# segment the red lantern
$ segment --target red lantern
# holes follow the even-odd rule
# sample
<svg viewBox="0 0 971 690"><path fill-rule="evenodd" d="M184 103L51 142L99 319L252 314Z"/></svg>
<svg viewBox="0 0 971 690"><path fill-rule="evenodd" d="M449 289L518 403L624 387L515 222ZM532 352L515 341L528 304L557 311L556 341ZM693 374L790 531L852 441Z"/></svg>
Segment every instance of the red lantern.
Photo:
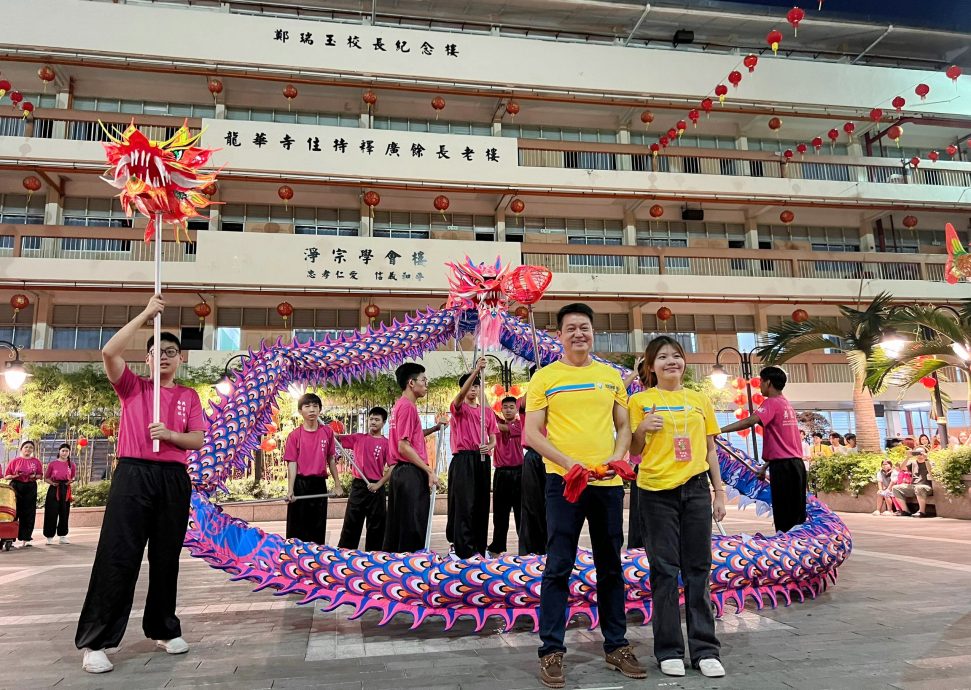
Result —
<svg viewBox="0 0 971 690"><path fill-rule="evenodd" d="M674 128L672 128L667 131L667 137L669 141L673 142L675 138L678 138L678 131Z"/></svg>
<svg viewBox="0 0 971 690"><path fill-rule="evenodd" d="M272 422L266 426L266 434L271 435L277 433L278 429L278 425Z"/></svg>
<svg viewBox="0 0 971 690"><path fill-rule="evenodd" d="M213 97L215 103L217 95L222 93L224 87L222 83L219 79L214 78L209 80L207 86L209 91Z"/></svg>
<svg viewBox="0 0 971 690"><path fill-rule="evenodd" d="M736 432L739 436L743 438L747 438L750 434L751 433L751 429L745 428L747 429L742 429ZM745 416L748 417L747 413Z"/></svg>
<svg viewBox="0 0 971 690"><path fill-rule="evenodd" d="M936 163L939 159L940 155L938 151L937 150L933 150L928 153L928 157L932 162Z"/></svg>
<svg viewBox="0 0 971 690"><path fill-rule="evenodd" d="M688 117L692 122L694 127L697 127L698 122L700 118L700 114L699 110L695 109L691 109L688 113Z"/></svg>
<svg viewBox="0 0 971 690"><path fill-rule="evenodd" d="M55 80L56 75L53 69L48 66L42 66L37 73L39 78L44 84L44 89L46 94L47 85Z"/></svg>
<svg viewBox="0 0 971 690"><path fill-rule="evenodd" d="M802 157L807 152L808 148L808 146L804 143L799 143L796 148L796 149Z"/></svg>
<svg viewBox="0 0 971 690"><path fill-rule="evenodd" d="M719 84L714 88L714 93L718 98L721 106L723 104L728 92L728 87L723 84Z"/></svg>
<svg viewBox="0 0 971 690"><path fill-rule="evenodd" d="M444 217L444 211L449 208L450 202L447 196L443 195L439 195L434 198L433 204L435 209L443 213Z"/></svg>
<svg viewBox="0 0 971 690"><path fill-rule="evenodd" d="M921 161L920 157L914 156L909 161L911 166L916 169L919 165Z"/></svg>
<svg viewBox="0 0 971 690"><path fill-rule="evenodd" d="M869 117L871 121L876 122L880 122L882 119L884 114L881 108L873 108L870 112Z"/></svg>
<svg viewBox="0 0 971 690"><path fill-rule="evenodd" d="M953 144L947 146L946 151L952 158L956 156L958 152L958 146Z"/></svg>
<svg viewBox="0 0 971 690"><path fill-rule="evenodd" d="M753 54L749 54L743 59L743 63L745 67L747 67L750 73L754 72L758 61L758 57Z"/></svg>
<svg viewBox="0 0 971 690"><path fill-rule="evenodd" d="M368 111L375 105L377 101L377 97L375 93L370 90L368 90L363 93L362 98L363 102L367 105Z"/></svg>
<svg viewBox="0 0 971 690"><path fill-rule="evenodd" d="M782 128L782 122L780 118L776 117L773 117L769 120L768 125L769 129L777 133Z"/></svg>
<svg viewBox="0 0 971 690"><path fill-rule="evenodd" d="M85 437L80 437L78 440L77 444L80 448L84 448L88 446L89 442L87 438Z"/></svg>
<svg viewBox="0 0 971 690"><path fill-rule="evenodd" d="M508 395L518 398L522 396L523 392L522 388L518 385L514 384L508 391Z"/></svg>
<svg viewBox="0 0 971 690"><path fill-rule="evenodd" d="M904 107L906 103L905 99L901 96L896 96L892 101L892 105L897 111L901 111L903 107Z"/></svg>
<svg viewBox="0 0 971 690"><path fill-rule="evenodd" d="M734 403L740 407L745 405L748 401L748 395L744 392L740 392L734 399Z"/></svg>
<svg viewBox="0 0 971 690"><path fill-rule="evenodd" d="M951 65L945 72L946 76L954 82L961 76L962 72L961 68L956 65Z"/></svg>
<svg viewBox="0 0 971 690"><path fill-rule="evenodd" d="M27 295L20 293L14 295L10 298L9 302L14 312L14 320L21 310L25 309L30 305L30 301Z"/></svg>
<svg viewBox="0 0 971 690"><path fill-rule="evenodd" d="M512 212L517 215L522 213L525 209L525 203L521 199L515 198L510 203L509 207Z"/></svg>
<svg viewBox="0 0 971 690"><path fill-rule="evenodd" d="M918 218L912 215L908 215L903 218L902 222L905 227L909 229L914 229L918 224Z"/></svg>
<svg viewBox="0 0 971 690"><path fill-rule="evenodd" d="M100 430L103 436L110 437L114 435L115 430L113 425L106 421L100 425Z"/></svg>
<svg viewBox="0 0 971 690"><path fill-rule="evenodd" d="M376 305L372 303L370 303L364 307L364 314L368 319L373 320L379 317L381 313L381 309Z"/></svg>
<svg viewBox="0 0 971 690"><path fill-rule="evenodd" d="M35 108L32 102L25 101L22 106L23 119L27 119L31 116Z"/></svg>
<svg viewBox="0 0 971 690"><path fill-rule="evenodd" d="M298 94L297 90L292 84L288 84L283 90L283 94L287 100L288 104L288 112L291 108L292 100L296 98Z"/></svg>
<svg viewBox="0 0 971 690"><path fill-rule="evenodd" d="M288 318L292 315L293 311L293 306L285 301L278 304L276 308L277 313L282 317L285 326L286 326Z"/></svg>
<svg viewBox="0 0 971 690"><path fill-rule="evenodd" d="M900 125L892 125L887 131L887 135L891 140L895 142L899 149L899 141L902 136L903 130Z"/></svg>
<svg viewBox="0 0 971 690"><path fill-rule="evenodd" d="M734 88L737 88L740 83L742 79L742 73L736 70L734 70L728 74L728 80Z"/></svg>
<svg viewBox="0 0 971 690"><path fill-rule="evenodd" d="M763 427L760 425L755 425L754 429L757 435L762 436L764 432Z"/></svg>
<svg viewBox="0 0 971 690"><path fill-rule="evenodd" d="M14 105L18 105L22 102L24 97L20 91L12 90L9 95L11 101Z"/></svg>
<svg viewBox="0 0 971 690"><path fill-rule="evenodd" d="M803 323L809 319L809 315L807 311L801 308L793 311L791 315L792 321L799 323Z"/></svg>
<svg viewBox="0 0 971 690"><path fill-rule="evenodd" d="M753 405L757 407L761 406L764 401L765 401L765 397L759 392L755 392L752 396L752 401Z"/></svg>
<svg viewBox="0 0 971 690"><path fill-rule="evenodd" d="M930 91L930 87L926 84L920 82L915 89L915 94L919 96L922 101L925 100Z"/></svg>
<svg viewBox="0 0 971 690"><path fill-rule="evenodd" d="M928 390L932 390L936 387L937 383L937 379L932 376L925 376L920 379L920 383Z"/></svg>
<svg viewBox="0 0 971 690"><path fill-rule="evenodd" d="M11 83L7 80L3 79L0 79L0 99L9 91L11 87Z"/></svg>
<svg viewBox="0 0 971 690"><path fill-rule="evenodd" d="M805 19L805 13L800 7L793 7L787 14L787 21L794 27L794 35L798 36L798 24Z"/></svg>
<svg viewBox="0 0 971 690"><path fill-rule="evenodd" d="M652 143L650 146L650 150L652 154L652 156L656 157L660 151L661 147L658 143Z"/></svg>
<svg viewBox="0 0 971 690"><path fill-rule="evenodd" d="M659 143L661 147L661 148L665 148L668 146L669 142L669 138L666 136L661 136L659 139Z"/></svg>
<svg viewBox="0 0 971 690"><path fill-rule="evenodd" d="M364 193L362 198L365 205L367 205L371 210L373 215L373 209L380 204L381 198L378 192L372 190Z"/></svg>
<svg viewBox="0 0 971 690"><path fill-rule="evenodd" d="M649 126L654 120L654 113L648 110L644 110L640 115L640 119L644 124Z"/></svg>
<svg viewBox="0 0 971 690"><path fill-rule="evenodd" d="M510 115L513 119L520 111L520 105L514 101L510 101L506 103L505 109L506 113Z"/></svg>
<svg viewBox="0 0 971 690"><path fill-rule="evenodd" d="M753 387L751 388L758 390L761 385L761 379L759 376L755 376L749 380L749 384ZM755 395L753 395L753 402L755 399Z"/></svg>
<svg viewBox="0 0 971 690"><path fill-rule="evenodd" d="M741 377L736 377L733 383L733 387L737 390L741 390L745 388L746 384L745 379Z"/></svg>
<svg viewBox="0 0 971 690"><path fill-rule="evenodd" d="M834 152L834 148L835 144L839 137L839 132L836 128L832 128L827 132L827 136L831 142L831 152Z"/></svg>
<svg viewBox="0 0 971 690"><path fill-rule="evenodd" d="M33 193L39 191L42 185L40 179L35 176L31 175L26 177L22 181L22 185L29 193Z"/></svg>
<svg viewBox="0 0 971 690"><path fill-rule="evenodd" d="M217 192L218 188L217 184L215 182L211 182L200 189L200 192L205 195L211 197Z"/></svg>
<svg viewBox="0 0 971 690"><path fill-rule="evenodd" d="M677 137L680 139L687 126L686 122L683 120L679 120L676 124L677 133Z"/></svg>
<svg viewBox="0 0 971 690"><path fill-rule="evenodd" d="M344 425L340 420L336 419L332 419L327 425L333 430L335 434L346 434L346 429Z"/></svg>
<svg viewBox="0 0 971 690"><path fill-rule="evenodd" d="M656 219L662 217L664 213L664 209L660 204L655 204L650 207L649 212L652 218Z"/></svg>
<svg viewBox="0 0 971 690"><path fill-rule="evenodd" d="M855 124L852 122L846 122L843 126L843 131L847 134L848 138L852 139L852 137L855 131Z"/></svg>
<svg viewBox="0 0 971 690"><path fill-rule="evenodd" d="M794 220L795 217L793 212L789 210L785 210L781 212L779 217L781 222L786 225L791 224Z"/></svg>
<svg viewBox="0 0 971 690"><path fill-rule="evenodd" d="M294 194L293 190L290 186L286 185L281 185L278 189L278 197L283 200L285 205L293 198Z"/></svg>
<svg viewBox="0 0 971 690"><path fill-rule="evenodd" d="M811 144L818 156L818 154L823 144L823 141L821 137L817 136L811 140Z"/></svg>
<svg viewBox="0 0 971 690"><path fill-rule="evenodd" d="M493 397L499 397L503 396L506 392L505 388L500 384L495 384L490 388L491 394L492 392Z"/></svg>
<svg viewBox="0 0 971 690"><path fill-rule="evenodd" d="M712 108L716 104L709 98L704 98L701 102L701 109L705 111L705 117L710 117Z"/></svg>
<svg viewBox="0 0 971 690"><path fill-rule="evenodd" d="M783 156L784 158L786 163L787 163L794 157L794 153L791 149L787 149L783 152Z"/></svg>
<svg viewBox="0 0 971 690"><path fill-rule="evenodd" d="M203 327L205 318L209 316L212 312L211 306L204 302L200 302L193 307L193 311L199 318L200 328Z"/></svg>
<svg viewBox="0 0 971 690"><path fill-rule="evenodd" d="M514 316L521 320L525 321L528 317L528 311L527 307L520 305L514 311Z"/></svg>
<svg viewBox="0 0 971 690"><path fill-rule="evenodd" d="M741 409L743 408L739 408L735 410L734 415L738 421L742 419L746 416L747 410Z"/></svg>
<svg viewBox="0 0 971 690"><path fill-rule="evenodd" d="M771 48L774 54L777 54L778 49L782 41L783 35L777 30L774 29L768 33L766 37L766 42Z"/></svg>
<svg viewBox="0 0 971 690"><path fill-rule="evenodd" d="M260 449L265 452L271 452L277 449L277 443L275 439L268 437L261 442Z"/></svg>
<svg viewBox="0 0 971 690"><path fill-rule="evenodd" d="M446 102L444 98L440 96L436 96L431 100L431 105L436 112L436 121L438 118L441 110L445 109Z"/></svg>
<svg viewBox="0 0 971 690"><path fill-rule="evenodd" d="M662 306L657 310L656 315L657 319L663 322L665 322L673 316L673 312L670 308Z"/></svg>

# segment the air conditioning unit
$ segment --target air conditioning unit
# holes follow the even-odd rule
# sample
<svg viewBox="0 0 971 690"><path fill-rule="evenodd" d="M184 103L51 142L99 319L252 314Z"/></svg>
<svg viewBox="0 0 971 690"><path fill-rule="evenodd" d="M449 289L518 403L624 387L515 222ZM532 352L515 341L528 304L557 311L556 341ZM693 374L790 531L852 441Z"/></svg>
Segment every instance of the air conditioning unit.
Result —
<svg viewBox="0 0 971 690"><path fill-rule="evenodd" d="M704 221L704 213L703 209L696 209L684 208L682 211L682 221Z"/></svg>

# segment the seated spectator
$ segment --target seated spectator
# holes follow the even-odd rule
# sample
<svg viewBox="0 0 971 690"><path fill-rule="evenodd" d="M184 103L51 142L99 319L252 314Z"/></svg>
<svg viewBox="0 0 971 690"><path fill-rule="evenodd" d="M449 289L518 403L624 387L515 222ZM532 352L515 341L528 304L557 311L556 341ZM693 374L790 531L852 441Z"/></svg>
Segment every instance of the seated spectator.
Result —
<svg viewBox="0 0 971 690"><path fill-rule="evenodd" d="M918 438L917 445L926 449L930 448L931 444L929 436L927 434L921 433Z"/></svg>
<svg viewBox="0 0 971 690"><path fill-rule="evenodd" d="M829 457L833 455L833 451L831 447L823 444L823 434L820 432L814 432L812 435L812 444L809 449L808 459L812 461L818 458L825 457Z"/></svg>
<svg viewBox="0 0 971 690"><path fill-rule="evenodd" d="M918 446L917 442L912 435L904 438L902 444L908 448L908 449L913 450Z"/></svg>
<svg viewBox="0 0 971 690"><path fill-rule="evenodd" d="M838 433L834 431L829 436L832 454L845 455L847 450L843 443L843 437Z"/></svg>
<svg viewBox="0 0 971 690"><path fill-rule="evenodd" d="M907 509L907 499L916 498L918 505L918 512L913 513L913 517L921 518L926 517L926 500L933 492L930 475L931 465L927 458L927 451L922 446L910 451L911 458L904 467L910 475L911 482L908 486L900 482L893 488L894 497L904 504L898 513L904 515L911 515Z"/></svg>
<svg viewBox="0 0 971 690"><path fill-rule="evenodd" d="M892 515L895 510L892 487L898 473L893 467L893 463L888 458L882 461L881 468L875 475L874 480L878 485L876 508L872 514L875 515Z"/></svg>
<svg viewBox="0 0 971 690"><path fill-rule="evenodd" d="M909 486L912 482L912 474L907 468L909 459L901 459L894 468L893 477L891 484L891 498L894 509L894 515L904 515L907 511L907 505L893 493L893 489L897 486Z"/></svg>
<svg viewBox="0 0 971 690"><path fill-rule="evenodd" d="M958 437L950 434L949 438L949 442L948 447L952 450L958 448L960 444Z"/></svg>
<svg viewBox="0 0 971 690"><path fill-rule="evenodd" d="M858 453L859 451L857 444L857 436L853 433L849 433L844 437L846 445L845 447L847 453Z"/></svg>

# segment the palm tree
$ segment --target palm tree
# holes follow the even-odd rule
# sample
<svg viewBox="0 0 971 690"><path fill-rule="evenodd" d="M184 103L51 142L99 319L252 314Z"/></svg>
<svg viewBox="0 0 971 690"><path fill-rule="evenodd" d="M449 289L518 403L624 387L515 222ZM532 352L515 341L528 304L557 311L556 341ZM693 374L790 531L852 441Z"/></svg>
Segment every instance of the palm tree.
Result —
<svg viewBox="0 0 971 690"><path fill-rule="evenodd" d="M756 353L766 364L780 364L802 354L825 349L838 350L845 354L854 377L853 398L857 439L861 450L879 452L881 447L871 391L866 385L868 360L879 350L882 334L891 307L892 295L881 293L863 310L840 306L842 319L812 319L802 322L786 321L770 329L766 344L756 349Z"/></svg>

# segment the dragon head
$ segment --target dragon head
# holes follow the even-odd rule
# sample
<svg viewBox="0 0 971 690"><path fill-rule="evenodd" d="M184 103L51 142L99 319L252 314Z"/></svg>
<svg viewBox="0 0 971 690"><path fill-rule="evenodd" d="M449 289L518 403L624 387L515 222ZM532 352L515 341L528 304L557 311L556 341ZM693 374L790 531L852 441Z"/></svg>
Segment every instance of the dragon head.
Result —
<svg viewBox="0 0 971 690"><path fill-rule="evenodd" d="M481 305L489 309L502 310L507 306L508 297L501 289L502 280L511 269L502 265L501 257L497 257L494 264L488 265L484 263L474 264L467 255L464 263L447 263L452 272L449 278L450 291L448 303L448 307L459 307L469 309L480 309Z"/></svg>

